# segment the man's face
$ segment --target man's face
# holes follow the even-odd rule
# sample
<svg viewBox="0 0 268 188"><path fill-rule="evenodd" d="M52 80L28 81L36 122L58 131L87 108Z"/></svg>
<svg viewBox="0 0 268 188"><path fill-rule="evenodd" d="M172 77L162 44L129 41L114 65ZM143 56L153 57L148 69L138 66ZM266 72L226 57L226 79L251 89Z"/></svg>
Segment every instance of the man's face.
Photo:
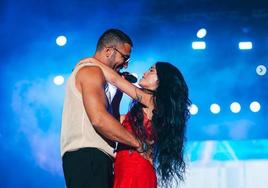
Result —
<svg viewBox="0 0 268 188"><path fill-rule="evenodd" d="M123 44L118 45L115 47L111 47L110 50L112 50L111 55L109 58L109 63L111 68L118 72L123 68L127 68L129 62L131 50L131 46L127 43L125 43Z"/></svg>

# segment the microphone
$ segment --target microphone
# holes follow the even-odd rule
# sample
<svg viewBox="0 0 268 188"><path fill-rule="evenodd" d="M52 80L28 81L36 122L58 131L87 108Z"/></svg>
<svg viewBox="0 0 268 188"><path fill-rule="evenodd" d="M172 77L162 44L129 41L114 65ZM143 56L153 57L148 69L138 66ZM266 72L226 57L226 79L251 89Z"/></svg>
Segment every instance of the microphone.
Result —
<svg viewBox="0 0 268 188"><path fill-rule="evenodd" d="M125 79L131 83L136 83L137 82L137 78L132 74L128 72L122 72L118 73L122 76L124 76Z"/></svg>

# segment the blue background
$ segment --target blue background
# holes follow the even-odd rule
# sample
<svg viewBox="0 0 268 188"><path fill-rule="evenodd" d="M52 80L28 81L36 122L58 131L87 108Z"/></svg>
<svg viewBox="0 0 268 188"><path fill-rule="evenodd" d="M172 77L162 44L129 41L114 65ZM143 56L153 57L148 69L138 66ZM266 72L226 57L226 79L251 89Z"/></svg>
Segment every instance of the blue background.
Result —
<svg viewBox="0 0 268 188"><path fill-rule="evenodd" d="M183 73L188 84L192 102L199 107L198 115L192 116L188 124L187 135L188 140L187 151L192 161L199 160L206 140L216 140L213 150L221 154L211 156L213 160L232 160L234 156L228 157L231 151L225 145L226 141L239 159L268 158L268 136L267 121L268 82L267 75L261 76L256 75L256 67L261 64L267 67L268 53L268 4L262 1L231 1L217 2L209 0L151 1L153 0L129 1L102 0L98 1L65 1L61 0L51 1L29 1L1 0L0 5L0 35L1 41L0 50L1 54L0 61L1 78L0 91L1 110L0 123L0 148L1 187L64 187L59 150L61 116L65 85L58 86L53 83L53 78L58 75L62 75L67 79L77 61L94 53L97 40L101 33L110 28L119 28L126 32L133 39L134 45L131 62L127 70L138 74L139 78L152 65L157 61L168 61L177 66ZM192 49L191 45L193 40L199 40L196 36L196 31L203 26L208 30L208 35L203 39L207 44L206 50L197 51ZM238 50L238 42L246 40L253 41L253 49L244 51ZM261 105L261 110L257 113L250 112L249 104L256 99ZM235 101L241 103L241 112L237 114L232 113L229 108L230 104ZM58 35L65 35L68 41L66 45L62 47L56 45L55 40ZM209 108L212 103L218 103L221 107L221 112L215 115L210 112ZM128 109L129 97L124 97L120 111L125 114Z"/></svg>

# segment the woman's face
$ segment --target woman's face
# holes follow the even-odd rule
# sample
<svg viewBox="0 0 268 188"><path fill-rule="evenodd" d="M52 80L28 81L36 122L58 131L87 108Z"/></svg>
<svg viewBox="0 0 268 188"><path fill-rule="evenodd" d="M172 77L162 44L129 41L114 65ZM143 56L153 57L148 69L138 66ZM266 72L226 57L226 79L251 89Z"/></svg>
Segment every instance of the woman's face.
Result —
<svg viewBox="0 0 268 188"><path fill-rule="evenodd" d="M155 65L153 65L148 71L144 73L142 78L140 79L139 84L142 88L154 91L158 86L158 80L157 73Z"/></svg>

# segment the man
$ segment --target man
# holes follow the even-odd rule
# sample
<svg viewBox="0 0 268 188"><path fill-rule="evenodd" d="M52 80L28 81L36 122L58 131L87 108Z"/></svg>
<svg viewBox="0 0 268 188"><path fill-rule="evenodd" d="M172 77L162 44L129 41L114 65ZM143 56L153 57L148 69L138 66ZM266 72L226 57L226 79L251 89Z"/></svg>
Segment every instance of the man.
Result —
<svg viewBox="0 0 268 188"><path fill-rule="evenodd" d="M67 82L62 121L61 138L61 154L63 162L63 167L66 184L68 188L104 188L112 187L113 170L112 166L114 153L111 141L117 141L128 145L142 151L142 144L130 133L121 126L119 122L108 112L111 112L111 97L102 71L98 66L94 66L90 61L90 57L83 60L76 66ZM128 66L132 45L132 41L126 34L119 30L115 29L110 29L103 33L103 35L99 38L96 51L92 58L96 59L112 68L117 72L121 69Z"/></svg>

